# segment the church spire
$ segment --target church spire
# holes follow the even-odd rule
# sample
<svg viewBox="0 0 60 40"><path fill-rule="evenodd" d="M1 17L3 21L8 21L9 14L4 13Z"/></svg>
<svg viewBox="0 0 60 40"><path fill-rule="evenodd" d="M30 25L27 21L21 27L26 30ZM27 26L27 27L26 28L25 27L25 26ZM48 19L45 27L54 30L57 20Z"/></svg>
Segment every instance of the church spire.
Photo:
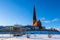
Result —
<svg viewBox="0 0 60 40"><path fill-rule="evenodd" d="M37 20L36 17L36 13L35 6L34 4L33 16L33 17L32 23L33 27L36 22Z"/></svg>
<svg viewBox="0 0 60 40"><path fill-rule="evenodd" d="M34 27L38 26L40 30L43 29L42 24L41 26L41 21L39 19L37 22L36 15L35 5L34 4L33 15L32 26L34 26Z"/></svg>
<svg viewBox="0 0 60 40"><path fill-rule="evenodd" d="M36 14L35 5L34 5L33 16L33 20L38 20L36 18Z"/></svg>

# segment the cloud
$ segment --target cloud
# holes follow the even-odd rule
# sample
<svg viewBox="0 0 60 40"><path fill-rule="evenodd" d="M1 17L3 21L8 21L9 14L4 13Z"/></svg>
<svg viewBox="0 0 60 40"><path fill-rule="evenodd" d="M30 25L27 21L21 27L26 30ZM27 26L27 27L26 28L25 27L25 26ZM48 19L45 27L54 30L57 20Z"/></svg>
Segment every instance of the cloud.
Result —
<svg viewBox="0 0 60 40"><path fill-rule="evenodd" d="M48 20L46 21L41 21L45 23L50 23L50 21Z"/></svg>
<svg viewBox="0 0 60 40"><path fill-rule="evenodd" d="M55 22L60 20L57 18L53 19L52 22Z"/></svg>
<svg viewBox="0 0 60 40"><path fill-rule="evenodd" d="M48 23L50 23L50 20L45 20L47 19L43 17L39 20L41 20L41 22Z"/></svg>
<svg viewBox="0 0 60 40"><path fill-rule="evenodd" d="M45 20L44 16L43 18L39 19L41 20Z"/></svg>
<svg viewBox="0 0 60 40"><path fill-rule="evenodd" d="M44 18L39 19L42 21L40 22L49 23L60 21L59 20L58 18L55 18L51 20L47 20L47 19L43 17Z"/></svg>

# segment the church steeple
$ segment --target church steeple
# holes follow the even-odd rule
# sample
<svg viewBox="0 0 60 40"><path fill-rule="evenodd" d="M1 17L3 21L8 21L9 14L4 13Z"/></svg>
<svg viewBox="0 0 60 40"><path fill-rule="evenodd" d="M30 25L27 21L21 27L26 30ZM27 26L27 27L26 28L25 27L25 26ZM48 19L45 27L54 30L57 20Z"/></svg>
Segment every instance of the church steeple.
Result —
<svg viewBox="0 0 60 40"><path fill-rule="evenodd" d="M34 5L33 16L33 20L38 20L36 18L36 14L35 5Z"/></svg>
<svg viewBox="0 0 60 40"><path fill-rule="evenodd" d="M41 21L39 19L37 22L36 15L36 11L35 6L34 4L33 14L32 25L32 26L37 27L35 26L39 27L40 30L43 29L42 24L41 26Z"/></svg>
<svg viewBox="0 0 60 40"><path fill-rule="evenodd" d="M32 24L34 27L35 22L37 21L36 17L36 13L35 6L34 4L33 16Z"/></svg>

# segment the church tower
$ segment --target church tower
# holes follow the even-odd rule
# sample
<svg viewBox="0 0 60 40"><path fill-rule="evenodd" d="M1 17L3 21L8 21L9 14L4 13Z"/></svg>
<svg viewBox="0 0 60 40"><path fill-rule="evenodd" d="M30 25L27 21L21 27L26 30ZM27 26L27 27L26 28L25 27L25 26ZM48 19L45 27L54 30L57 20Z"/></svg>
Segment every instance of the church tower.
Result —
<svg viewBox="0 0 60 40"><path fill-rule="evenodd" d="M33 14L32 25L33 26L37 27L36 26L40 28L38 29L42 29L43 28L40 20L37 21L36 17L36 13L35 6L34 7Z"/></svg>
<svg viewBox="0 0 60 40"><path fill-rule="evenodd" d="M35 24L37 20L36 18L36 14L35 5L34 7L33 14L32 25L33 27L34 25Z"/></svg>

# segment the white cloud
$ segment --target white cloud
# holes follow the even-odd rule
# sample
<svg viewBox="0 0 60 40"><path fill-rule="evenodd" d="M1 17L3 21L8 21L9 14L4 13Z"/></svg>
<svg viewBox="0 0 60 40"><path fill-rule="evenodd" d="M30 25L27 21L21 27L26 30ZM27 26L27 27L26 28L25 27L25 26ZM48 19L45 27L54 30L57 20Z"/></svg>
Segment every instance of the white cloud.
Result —
<svg viewBox="0 0 60 40"><path fill-rule="evenodd" d="M47 19L43 17L39 20L41 20L41 22L48 23L50 23L50 20L45 20Z"/></svg>
<svg viewBox="0 0 60 40"><path fill-rule="evenodd" d="M44 20L46 21L41 21L45 23L50 23L50 21L48 20Z"/></svg>
<svg viewBox="0 0 60 40"><path fill-rule="evenodd" d="M51 20L47 20L47 19L43 17L44 18L39 19L42 21L40 22L49 23L55 22L60 20L57 18L55 18Z"/></svg>
<svg viewBox="0 0 60 40"><path fill-rule="evenodd" d="M55 22L59 20L60 19L56 18L51 21L54 22Z"/></svg>
<svg viewBox="0 0 60 40"><path fill-rule="evenodd" d="M45 18L43 17L41 18L39 19L41 20L45 20Z"/></svg>

